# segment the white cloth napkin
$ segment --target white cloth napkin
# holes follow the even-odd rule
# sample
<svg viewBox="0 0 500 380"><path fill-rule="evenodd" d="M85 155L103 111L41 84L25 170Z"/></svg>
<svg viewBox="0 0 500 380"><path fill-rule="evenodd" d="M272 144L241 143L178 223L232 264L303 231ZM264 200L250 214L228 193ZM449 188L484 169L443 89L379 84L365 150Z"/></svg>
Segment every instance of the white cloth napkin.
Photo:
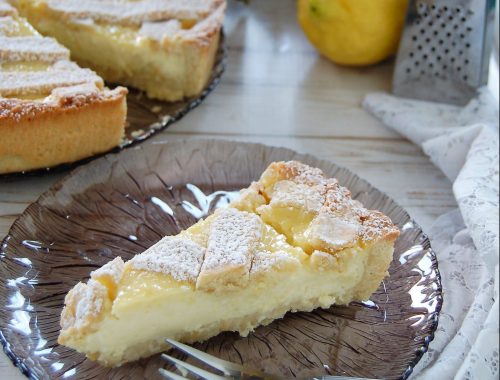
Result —
<svg viewBox="0 0 500 380"><path fill-rule="evenodd" d="M412 379L499 379L499 305L498 298L499 276L499 115L498 104L486 87L465 108L404 99L381 93L370 94L364 99L363 107L387 125L421 146L423 150L453 183L453 189L459 208L438 218L428 233L437 256L443 284L444 302L435 338L429 349L415 369Z"/></svg>

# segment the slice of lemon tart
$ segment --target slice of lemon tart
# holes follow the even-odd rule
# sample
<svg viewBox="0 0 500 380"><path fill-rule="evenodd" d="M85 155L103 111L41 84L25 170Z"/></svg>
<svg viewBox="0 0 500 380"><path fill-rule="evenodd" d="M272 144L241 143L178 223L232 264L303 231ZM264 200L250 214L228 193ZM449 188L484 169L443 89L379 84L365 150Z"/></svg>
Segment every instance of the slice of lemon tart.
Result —
<svg viewBox="0 0 500 380"><path fill-rule="evenodd" d="M0 0L0 174L53 166L62 163L72 162L99 153L107 151L119 144L123 135L126 115L126 89L121 87L111 90L104 87L103 80L91 70L81 68L69 60L70 52L51 38L43 37L28 24L25 19L19 17L16 10L5 1Z"/></svg>
<svg viewBox="0 0 500 380"><path fill-rule="evenodd" d="M241 192L241 197L226 208L222 209L177 235L165 237L144 252L125 262L119 257L92 273L88 283L78 283L67 295L61 317L60 343L84 353L90 358L108 366L114 366L164 350L166 337L188 342L205 340L223 331L236 331L245 336L258 326L267 324L290 311L310 311L318 307L327 308L333 304L347 304L354 300L367 300L385 277L392 258L394 242L400 233L388 217L377 211L367 210L333 179L326 178L321 171L297 162L278 162L270 165L259 180Z"/></svg>
<svg viewBox="0 0 500 380"><path fill-rule="evenodd" d="M84 67L88 67L94 70L108 82L124 84L144 90L149 97L170 101L176 101L183 98L197 95L202 91L209 79L216 55L225 7L225 0L46 0L11 0L34 27L42 34L53 37L70 50L73 59Z"/></svg>

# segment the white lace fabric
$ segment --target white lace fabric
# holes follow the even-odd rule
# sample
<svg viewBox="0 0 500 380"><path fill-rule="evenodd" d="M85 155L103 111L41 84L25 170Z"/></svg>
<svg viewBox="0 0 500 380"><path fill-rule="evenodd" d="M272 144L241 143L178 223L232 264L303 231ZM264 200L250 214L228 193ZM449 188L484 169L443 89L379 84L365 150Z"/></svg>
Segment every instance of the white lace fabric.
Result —
<svg viewBox="0 0 500 380"><path fill-rule="evenodd" d="M459 208L439 217L428 232L433 247L436 252L443 285L444 301L434 341L415 369L411 379L499 379L499 305L498 298L499 276L499 117L498 104L487 89L482 89L477 97L464 108L447 105L404 99L381 93L368 94L362 106L386 124L420 146L433 162L453 183L453 191Z"/></svg>

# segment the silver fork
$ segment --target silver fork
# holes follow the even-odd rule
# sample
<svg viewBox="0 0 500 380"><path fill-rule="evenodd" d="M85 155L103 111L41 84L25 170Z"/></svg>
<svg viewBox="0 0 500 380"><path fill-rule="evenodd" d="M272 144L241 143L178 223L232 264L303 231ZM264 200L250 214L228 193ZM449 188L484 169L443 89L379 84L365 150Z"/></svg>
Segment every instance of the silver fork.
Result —
<svg viewBox="0 0 500 380"><path fill-rule="evenodd" d="M166 339L166 342L189 356L189 357L194 358L210 367L223 373L223 375L218 375L166 354L161 355L162 359L174 365L181 374L177 374L162 368L159 369L160 374L165 378L171 380L186 380L189 374L195 375L198 378L209 380L226 380L230 379L241 380L282 380L282 378L275 377L264 373L246 368L241 365L223 360L171 339ZM376 380L374 379L340 376L326 376L319 378L313 380Z"/></svg>

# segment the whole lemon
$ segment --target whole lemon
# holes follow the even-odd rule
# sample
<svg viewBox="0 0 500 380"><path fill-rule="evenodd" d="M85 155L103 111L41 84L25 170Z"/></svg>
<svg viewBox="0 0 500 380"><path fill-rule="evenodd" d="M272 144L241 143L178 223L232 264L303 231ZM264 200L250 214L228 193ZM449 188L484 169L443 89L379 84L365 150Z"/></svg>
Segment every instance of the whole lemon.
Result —
<svg viewBox="0 0 500 380"><path fill-rule="evenodd" d="M325 56L337 63L347 65L367 65L379 62L394 54L397 50L408 4L408 0L298 0L298 20L307 37L316 48Z"/></svg>

